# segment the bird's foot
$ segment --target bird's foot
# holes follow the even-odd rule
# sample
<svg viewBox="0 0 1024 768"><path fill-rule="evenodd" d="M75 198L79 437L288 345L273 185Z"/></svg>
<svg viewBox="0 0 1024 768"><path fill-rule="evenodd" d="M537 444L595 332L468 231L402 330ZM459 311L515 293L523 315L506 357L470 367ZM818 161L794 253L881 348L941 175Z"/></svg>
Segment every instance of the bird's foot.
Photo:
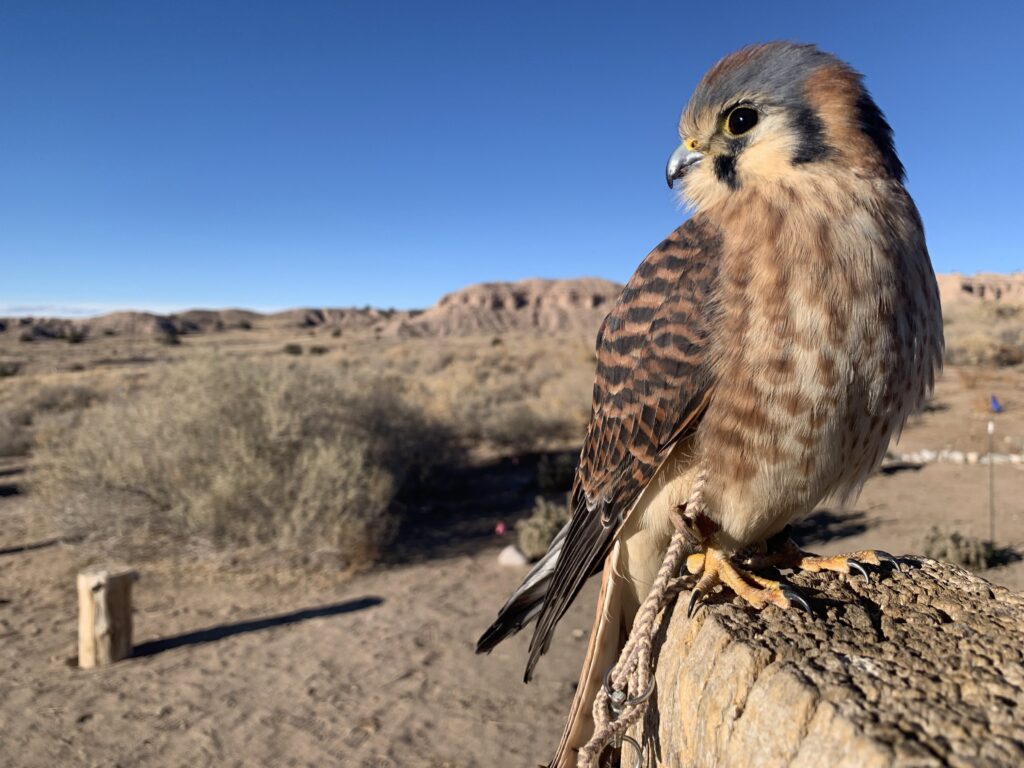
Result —
<svg viewBox="0 0 1024 768"><path fill-rule="evenodd" d="M744 565L751 568L775 567L810 572L832 571L847 574L855 573L868 581L868 573L863 565L880 566L884 563L889 563L896 571L901 570L898 561L889 553L878 550L863 550L847 554L823 557L804 551L789 538L777 550L752 556L744 560Z"/></svg>
<svg viewBox="0 0 1024 768"><path fill-rule="evenodd" d="M692 616L700 605L703 598L720 584L729 588L738 596L755 608L760 609L770 604L789 609L794 604L810 612L810 607L804 598L791 587L757 575L733 564L728 554L709 545L703 552L691 555L687 558L686 567L691 574L701 575L691 594L687 615Z"/></svg>

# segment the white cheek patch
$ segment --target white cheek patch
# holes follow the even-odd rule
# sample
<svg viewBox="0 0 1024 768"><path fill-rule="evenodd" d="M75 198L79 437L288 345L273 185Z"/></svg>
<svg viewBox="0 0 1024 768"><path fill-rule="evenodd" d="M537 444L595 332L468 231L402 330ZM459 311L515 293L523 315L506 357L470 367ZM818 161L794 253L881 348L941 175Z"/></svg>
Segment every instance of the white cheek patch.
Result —
<svg viewBox="0 0 1024 768"><path fill-rule="evenodd" d="M781 113L765 115L751 136L749 143L738 155L736 169L741 186L744 179L779 180L796 172L792 159L797 149L798 139Z"/></svg>
<svg viewBox="0 0 1024 768"><path fill-rule="evenodd" d="M700 211L713 207L728 197L731 191L727 184L716 176L713 168L714 162L711 157L706 157L700 164L684 177L683 183L680 192L680 199L684 206Z"/></svg>

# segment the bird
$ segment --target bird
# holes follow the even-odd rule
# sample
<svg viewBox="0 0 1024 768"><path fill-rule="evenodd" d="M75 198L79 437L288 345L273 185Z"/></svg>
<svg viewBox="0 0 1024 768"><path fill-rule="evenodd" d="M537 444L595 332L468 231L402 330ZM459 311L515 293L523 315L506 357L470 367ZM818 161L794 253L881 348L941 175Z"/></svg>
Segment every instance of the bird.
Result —
<svg viewBox="0 0 1024 768"><path fill-rule="evenodd" d="M856 69L814 45L782 41L746 46L715 63L697 84L679 119L680 144L667 160L666 177L692 215L643 259L599 329L591 415L570 493L570 518L477 642L481 654L535 621L524 678L528 683L560 620L589 577L602 574L595 620L567 725L550 768L571 767L594 730L592 707L606 670L613 665L655 580L674 532L683 526L698 545L684 563L696 581L689 608L698 608L715 591L728 589L753 609L808 605L792 587L755 573L761 565L850 574L892 558L877 549L826 558L804 552L788 535L790 525L828 498L843 502L854 498L910 415L922 407L941 368L944 343L940 300L919 213L909 193L890 125Z"/></svg>

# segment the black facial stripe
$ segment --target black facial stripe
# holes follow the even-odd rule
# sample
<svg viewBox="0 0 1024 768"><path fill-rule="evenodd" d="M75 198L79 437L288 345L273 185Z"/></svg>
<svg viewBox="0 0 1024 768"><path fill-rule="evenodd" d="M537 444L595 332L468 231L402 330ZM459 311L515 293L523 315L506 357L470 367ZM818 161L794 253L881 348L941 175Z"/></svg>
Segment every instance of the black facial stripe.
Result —
<svg viewBox="0 0 1024 768"><path fill-rule="evenodd" d="M735 138L727 141L726 146L729 155L736 156L746 147L749 142L749 137L744 137L742 138Z"/></svg>
<svg viewBox="0 0 1024 768"><path fill-rule="evenodd" d="M736 175L736 158L732 155L717 155L714 161L714 170L715 174L719 180L725 183L733 190L738 189L739 185Z"/></svg>
<svg viewBox="0 0 1024 768"><path fill-rule="evenodd" d="M902 182L905 177L905 170L894 148L892 130L880 109L866 92L858 97L855 107L859 127L871 141L880 154L883 166L888 174L893 178Z"/></svg>
<svg viewBox="0 0 1024 768"><path fill-rule="evenodd" d="M825 141L824 132L824 126L821 119L809 106L801 105L792 109L792 125L800 139L792 160L793 164L801 164L813 162L824 159L832 150Z"/></svg>

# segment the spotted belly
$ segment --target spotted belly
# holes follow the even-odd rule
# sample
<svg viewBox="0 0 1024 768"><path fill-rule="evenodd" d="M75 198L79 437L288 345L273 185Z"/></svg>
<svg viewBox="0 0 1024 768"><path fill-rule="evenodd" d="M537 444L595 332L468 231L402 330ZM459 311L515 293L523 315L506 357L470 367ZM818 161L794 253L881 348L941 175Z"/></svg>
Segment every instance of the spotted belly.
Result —
<svg viewBox="0 0 1024 768"><path fill-rule="evenodd" d="M808 316L783 343L770 339L748 344L722 373L697 438L701 459L708 469L707 514L721 526L723 545L740 548L764 539L810 511L827 496L847 498L856 493L883 456L891 438L923 396L926 385L898 364L901 352L898 340L878 331L868 307L851 311L843 339L826 339L810 330L829 327L829 318ZM870 344L863 341L873 333L875 337Z"/></svg>

